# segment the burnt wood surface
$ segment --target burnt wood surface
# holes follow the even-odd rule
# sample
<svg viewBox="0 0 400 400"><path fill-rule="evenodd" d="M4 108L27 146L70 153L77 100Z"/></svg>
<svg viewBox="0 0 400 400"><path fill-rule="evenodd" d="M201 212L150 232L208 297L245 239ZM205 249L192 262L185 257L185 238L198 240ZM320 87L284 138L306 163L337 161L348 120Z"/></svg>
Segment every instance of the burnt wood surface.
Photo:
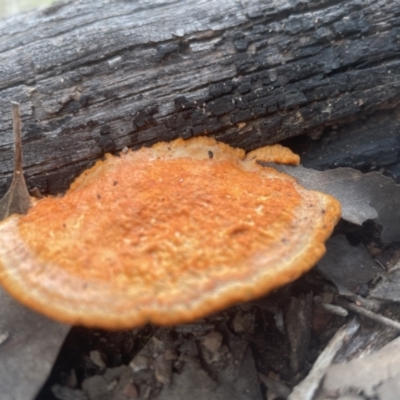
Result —
<svg viewBox="0 0 400 400"><path fill-rule="evenodd" d="M300 155L303 166L319 170L330 169L340 167L349 167L357 169L363 172L379 171L400 183L400 107L398 106L393 109L377 111L349 124L328 126L319 140L314 140L308 137L300 136L282 142Z"/></svg>
<svg viewBox="0 0 400 400"><path fill-rule="evenodd" d="M400 1L374 0L273 0L266 1L152 0L131 1L83 0L79 1L61 1L46 9L26 13L0 21L0 195L4 194L11 179L13 150L10 101L19 101L22 106L24 166L28 185L47 193L59 193L65 190L76 175L106 152L117 152L126 146L134 147L159 141L206 134L248 150L302 134L312 137L351 137L361 120L380 126L373 134L373 141L389 130L375 122L385 108L388 123L398 127L400 89ZM397 131L394 127L389 141L384 142L395 159L400 147Z"/></svg>

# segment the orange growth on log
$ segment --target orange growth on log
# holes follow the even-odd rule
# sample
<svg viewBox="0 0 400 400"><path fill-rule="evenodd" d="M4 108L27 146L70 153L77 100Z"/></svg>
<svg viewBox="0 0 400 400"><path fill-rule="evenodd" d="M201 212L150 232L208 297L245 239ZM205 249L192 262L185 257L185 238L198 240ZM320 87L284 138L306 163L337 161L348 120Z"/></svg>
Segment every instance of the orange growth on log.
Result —
<svg viewBox="0 0 400 400"><path fill-rule="evenodd" d="M292 281L315 265L325 251L324 241L329 237L340 216L340 204L328 195L304 189L291 177L272 168L259 165L256 161L270 161L298 164L299 158L289 150L278 145L257 150L248 154L206 137L200 137L185 141L181 139L122 154L118 157L110 155L77 178L63 198L45 198L36 202L25 216L13 215L0 223L0 282L18 301L61 322L113 329L130 328L149 323L167 325L191 321L235 303L257 298L286 283Z"/></svg>

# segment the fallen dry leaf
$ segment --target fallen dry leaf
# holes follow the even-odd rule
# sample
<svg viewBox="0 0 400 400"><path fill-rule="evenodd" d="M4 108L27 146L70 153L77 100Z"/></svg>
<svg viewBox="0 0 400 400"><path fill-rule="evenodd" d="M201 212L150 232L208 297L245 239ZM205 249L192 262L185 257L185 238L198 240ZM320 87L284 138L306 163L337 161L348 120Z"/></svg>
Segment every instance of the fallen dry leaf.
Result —
<svg viewBox="0 0 400 400"><path fill-rule="evenodd" d="M326 244L327 252L324 256L318 263L318 270L326 277L336 284L342 285L354 292L361 286L366 284L375 277L380 270L363 245L352 246L344 235L338 235L329 239Z"/></svg>
<svg viewBox="0 0 400 400"><path fill-rule="evenodd" d="M0 376L1 400L29 400L33 399L46 380L70 327L51 320L28 309L14 300L0 288Z"/></svg>
<svg viewBox="0 0 400 400"><path fill-rule="evenodd" d="M295 167L284 165L274 165L275 168L296 178L300 184L308 189L321 191L330 194L340 201L342 206L342 218L352 223L360 225L368 219L374 219L383 227L382 238L384 242L389 243L400 240L400 185L396 184L392 179L384 176L381 173L375 172L364 174L356 170L349 168L339 168L331 170L322 171L318 171L297 166Z"/></svg>

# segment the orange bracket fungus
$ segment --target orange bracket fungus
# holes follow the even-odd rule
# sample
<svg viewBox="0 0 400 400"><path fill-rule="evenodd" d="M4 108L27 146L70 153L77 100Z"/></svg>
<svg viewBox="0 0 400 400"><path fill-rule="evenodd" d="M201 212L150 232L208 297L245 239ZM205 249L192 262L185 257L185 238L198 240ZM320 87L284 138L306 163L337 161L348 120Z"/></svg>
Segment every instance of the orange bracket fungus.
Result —
<svg viewBox="0 0 400 400"><path fill-rule="evenodd" d="M25 215L12 215L0 223L0 282L10 294L24 304L55 319L66 323L113 329L130 328L149 323L167 325L191 321L233 304L257 298L286 283L292 281L315 265L325 251L324 241L329 237L340 216L340 204L327 194L305 190L293 178L270 167L262 167L258 161L299 164L299 157L280 145L265 147L248 153L206 137L197 137L185 141L181 139L114 156L109 154L77 178L63 197L47 197L36 202Z"/></svg>

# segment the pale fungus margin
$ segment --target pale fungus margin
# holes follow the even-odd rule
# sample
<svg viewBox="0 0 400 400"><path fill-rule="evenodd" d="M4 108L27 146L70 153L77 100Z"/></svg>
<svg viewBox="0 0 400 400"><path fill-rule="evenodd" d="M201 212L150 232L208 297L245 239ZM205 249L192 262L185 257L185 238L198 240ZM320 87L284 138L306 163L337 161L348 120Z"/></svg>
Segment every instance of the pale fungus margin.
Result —
<svg viewBox="0 0 400 400"><path fill-rule="evenodd" d="M167 325L192 321L234 304L259 297L295 279L313 267L325 252L324 244L340 217L340 203L329 195L304 189L293 178L270 167L262 167L258 161L299 164L299 157L280 145L269 146L247 153L206 137L198 137L187 140L178 139L169 143L159 143L149 148L125 152L117 157L109 154L77 178L63 197L48 197L35 202L26 215L12 215L0 223L0 282L9 293L22 303L61 322L110 329L132 328L148 323Z"/></svg>

